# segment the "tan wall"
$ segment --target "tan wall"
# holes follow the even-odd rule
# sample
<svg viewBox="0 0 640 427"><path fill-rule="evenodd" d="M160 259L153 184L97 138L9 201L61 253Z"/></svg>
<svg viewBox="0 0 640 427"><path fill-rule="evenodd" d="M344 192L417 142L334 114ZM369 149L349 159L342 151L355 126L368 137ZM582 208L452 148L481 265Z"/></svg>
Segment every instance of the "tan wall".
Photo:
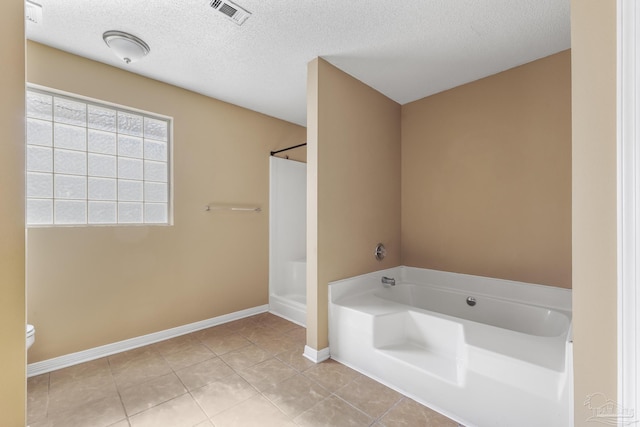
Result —
<svg viewBox="0 0 640 427"><path fill-rule="evenodd" d="M0 74L0 174L0 364L0 426L17 427L25 425L25 252L24 225L24 107L25 62L24 51L24 0L9 0L0 3L0 60L3 65Z"/></svg>
<svg viewBox="0 0 640 427"><path fill-rule="evenodd" d="M571 288L571 86L570 51L554 55L402 106L402 261L404 265Z"/></svg>
<svg viewBox="0 0 640 427"><path fill-rule="evenodd" d="M616 0L575 0L571 2L572 20L573 158L573 301L575 426L594 425L586 420L592 413L584 403L589 394L599 392L617 401L617 293L616 152Z"/></svg>
<svg viewBox="0 0 640 427"><path fill-rule="evenodd" d="M29 353L29 361L33 362L130 338L268 303L268 179L269 151L301 143L307 135L304 128L102 64L34 43L28 43L28 82L174 117L173 173L174 185L174 226L132 226L33 228L28 229L28 318L37 328L37 340ZM263 213L204 212L203 207L210 202L261 205Z"/></svg>
<svg viewBox="0 0 640 427"><path fill-rule="evenodd" d="M316 308L308 312L308 345L316 349L328 347L327 306L328 282L335 280L399 265L400 261L400 106L384 96L321 59L317 59L309 64L308 105L308 173L310 204L308 208L308 226L318 234L308 233L308 264L309 268L307 289L308 303ZM381 262L375 260L373 253L377 242L384 242L388 252L387 258Z"/></svg>

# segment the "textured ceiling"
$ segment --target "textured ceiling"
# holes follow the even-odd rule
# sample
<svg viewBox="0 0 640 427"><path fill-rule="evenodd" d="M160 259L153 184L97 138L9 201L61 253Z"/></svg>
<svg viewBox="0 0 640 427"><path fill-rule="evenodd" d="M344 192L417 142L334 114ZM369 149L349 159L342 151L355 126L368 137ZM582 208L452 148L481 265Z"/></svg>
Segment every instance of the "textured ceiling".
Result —
<svg viewBox="0 0 640 427"><path fill-rule="evenodd" d="M409 102L513 67L570 48L570 21L569 0L405 0L401 1L355 0L350 1L282 0L267 2L263 0L239 0L235 2L254 14L240 27L209 7L209 0L34 0L43 5L43 22L39 24L27 23L27 38L41 43L298 124L306 125L306 64L319 56L401 104ZM137 35L150 45L152 53L138 62L127 65L120 61L103 42L102 33L108 30L121 30Z"/></svg>

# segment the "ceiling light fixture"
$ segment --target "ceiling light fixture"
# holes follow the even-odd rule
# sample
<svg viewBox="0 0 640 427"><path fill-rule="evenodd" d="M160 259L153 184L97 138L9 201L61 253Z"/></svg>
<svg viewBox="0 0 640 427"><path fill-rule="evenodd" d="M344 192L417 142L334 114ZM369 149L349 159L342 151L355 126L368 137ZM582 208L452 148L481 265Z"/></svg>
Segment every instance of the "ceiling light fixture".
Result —
<svg viewBox="0 0 640 427"><path fill-rule="evenodd" d="M103 38L105 42L114 52L118 57L128 64L136 61L147 55L150 51L149 46L141 39L133 35L120 31L108 31L103 34Z"/></svg>

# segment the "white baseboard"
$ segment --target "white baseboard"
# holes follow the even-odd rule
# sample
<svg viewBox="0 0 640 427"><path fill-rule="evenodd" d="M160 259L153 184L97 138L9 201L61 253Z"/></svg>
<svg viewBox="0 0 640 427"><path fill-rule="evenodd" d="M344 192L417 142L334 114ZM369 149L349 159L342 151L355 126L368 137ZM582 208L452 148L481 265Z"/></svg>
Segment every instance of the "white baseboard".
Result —
<svg viewBox="0 0 640 427"><path fill-rule="evenodd" d="M27 367L27 377L31 377L78 364L115 354L161 341L190 333L265 312L269 309L269 305L262 305L193 323L133 338L77 352L30 364Z"/></svg>
<svg viewBox="0 0 640 427"><path fill-rule="evenodd" d="M304 349L303 356L315 363L320 363L330 358L330 352L329 347L320 350L316 350L306 345Z"/></svg>

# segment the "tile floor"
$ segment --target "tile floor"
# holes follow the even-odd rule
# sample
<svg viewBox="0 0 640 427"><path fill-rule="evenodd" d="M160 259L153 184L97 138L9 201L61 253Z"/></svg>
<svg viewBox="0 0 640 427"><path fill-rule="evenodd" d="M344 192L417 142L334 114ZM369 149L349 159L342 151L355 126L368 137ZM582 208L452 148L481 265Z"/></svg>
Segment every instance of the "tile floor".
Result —
<svg viewBox="0 0 640 427"><path fill-rule="evenodd" d="M305 339L305 329L268 312L165 341L28 379L28 422L31 427L83 426L92 427L151 427L304 426L373 426L378 427L412 426L457 427L457 423L341 364L331 360L316 365L302 356Z"/></svg>

